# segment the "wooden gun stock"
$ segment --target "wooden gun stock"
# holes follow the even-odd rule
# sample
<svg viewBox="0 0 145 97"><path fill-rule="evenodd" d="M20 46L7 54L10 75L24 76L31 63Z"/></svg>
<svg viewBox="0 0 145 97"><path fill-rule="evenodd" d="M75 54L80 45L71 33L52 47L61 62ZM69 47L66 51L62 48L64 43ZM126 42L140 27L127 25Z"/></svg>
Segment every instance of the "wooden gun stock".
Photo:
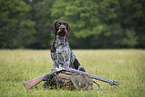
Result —
<svg viewBox="0 0 145 97"><path fill-rule="evenodd" d="M54 70L45 75L41 76L37 78L35 78L31 80L27 81L23 83L26 88L29 89L41 82L44 81L46 81L50 76L51 75L56 72L58 71L56 70ZM61 71L60 69L59 71Z"/></svg>
<svg viewBox="0 0 145 97"><path fill-rule="evenodd" d="M42 81L43 81L44 76L44 75L37 78L32 79L32 80L24 82L24 86L28 89L29 89L36 85Z"/></svg>

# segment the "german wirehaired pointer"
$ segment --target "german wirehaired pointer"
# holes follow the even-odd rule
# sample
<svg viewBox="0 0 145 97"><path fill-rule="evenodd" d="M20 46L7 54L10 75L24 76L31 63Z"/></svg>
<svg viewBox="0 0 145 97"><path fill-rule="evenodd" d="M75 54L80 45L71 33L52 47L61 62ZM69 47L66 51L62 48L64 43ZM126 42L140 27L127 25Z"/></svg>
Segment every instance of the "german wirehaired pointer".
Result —
<svg viewBox="0 0 145 97"><path fill-rule="evenodd" d="M76 57L74 53L70 47L68 42L67 40L67 36L69 36L70 28L67 22L63 21L57 21L51 25L50 28L51 31L54 35L55 33L55 38L52 46L51 47L51 57L53 61L54 68L64 67L68 67L77 69L78 70L85 71L85 69L81 66Z"/></svg>

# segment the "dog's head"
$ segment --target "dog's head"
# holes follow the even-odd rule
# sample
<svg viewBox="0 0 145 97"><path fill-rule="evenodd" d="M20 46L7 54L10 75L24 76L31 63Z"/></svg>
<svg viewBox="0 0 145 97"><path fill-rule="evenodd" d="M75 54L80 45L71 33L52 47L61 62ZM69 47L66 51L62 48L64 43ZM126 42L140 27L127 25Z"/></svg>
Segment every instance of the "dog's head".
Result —
<svg viewBox="0 0 145 97"><path fill-rule="evenodd" d="M68 35L69 37L70 28L67 22L63 21L57 21L51 25L50 28L51 32L56 35L60 35L58 36L62 37L66 35Z"/></svg>

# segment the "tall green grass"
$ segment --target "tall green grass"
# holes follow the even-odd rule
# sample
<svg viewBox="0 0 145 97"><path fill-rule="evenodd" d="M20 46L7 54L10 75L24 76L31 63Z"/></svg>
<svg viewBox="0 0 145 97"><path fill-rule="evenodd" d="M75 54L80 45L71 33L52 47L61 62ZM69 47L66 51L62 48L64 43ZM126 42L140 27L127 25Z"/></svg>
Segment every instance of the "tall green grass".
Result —
<svg viewBox="0 0 145 97"><path fill-rule="evenodd" d="M13 96L22 97L26 96L31 97L40 97L47 97L45 96L52 97L145 97L145 50L138 50L132 49L128 50L74 50L75 53L78 59L87 72L92 74L112 80L116 80L121 84L117 87L118 86L111 86L108 84L100 81L96 81L100 84L101 88L98 91L96 85L94 85L94 90L84 91L80 91L76 90L72 91L66 90L49 90L51 89L46 90L41 87L43 83L37 84L38 88L35 88L28 90L23 86L23 82L27 81L45 74L49 72L50 72L53 67L51 58L50 57L50 51L48 50L0 50L0 97L9 97Z"/></svg>

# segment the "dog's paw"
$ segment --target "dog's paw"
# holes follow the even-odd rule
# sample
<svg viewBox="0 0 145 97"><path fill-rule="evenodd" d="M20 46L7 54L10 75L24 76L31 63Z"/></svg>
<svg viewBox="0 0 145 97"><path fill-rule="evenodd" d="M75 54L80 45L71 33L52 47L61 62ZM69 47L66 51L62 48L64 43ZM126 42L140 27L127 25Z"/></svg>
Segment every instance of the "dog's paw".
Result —
<svg viewBox="0 0 145 97"><path fill-rule="evenodd" d="M78 70L85 72L85 69L81 66L79 66Z"/></svg>

